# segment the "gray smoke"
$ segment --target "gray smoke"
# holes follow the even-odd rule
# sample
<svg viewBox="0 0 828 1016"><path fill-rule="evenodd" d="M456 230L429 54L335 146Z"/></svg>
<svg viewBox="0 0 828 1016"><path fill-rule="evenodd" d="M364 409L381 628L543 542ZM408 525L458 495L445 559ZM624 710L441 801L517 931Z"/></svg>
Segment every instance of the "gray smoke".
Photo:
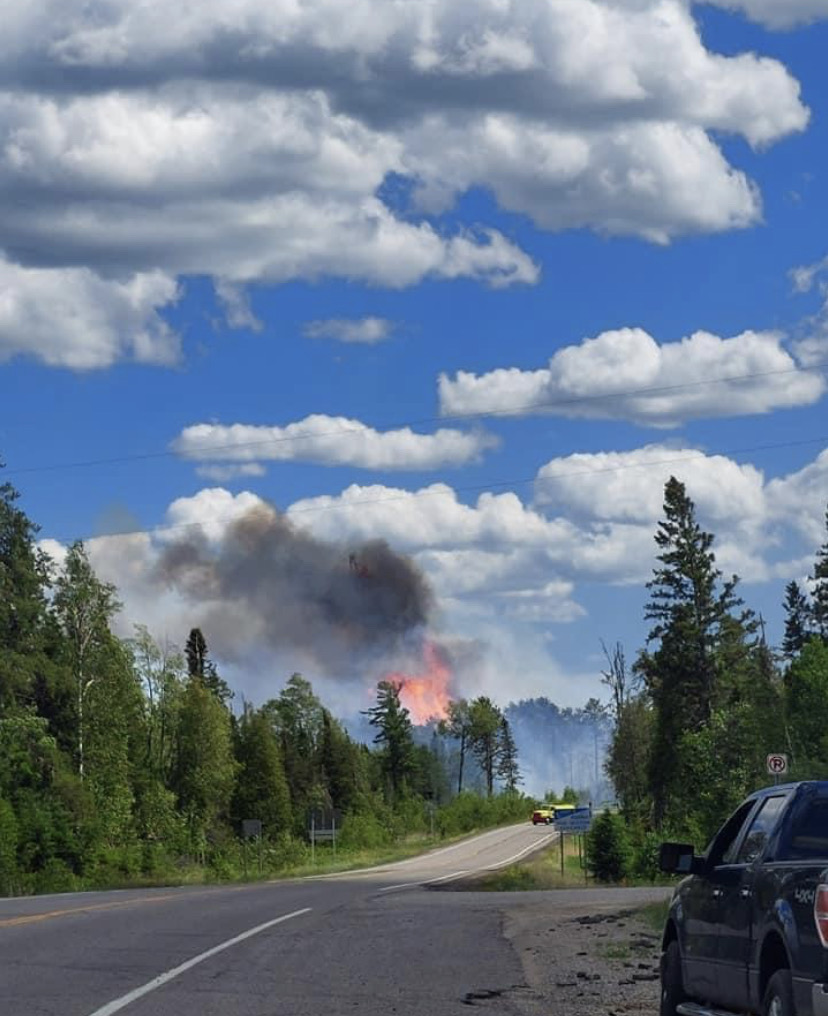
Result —
<svg viewBox="0 0 828 1016"><path fill-rule="evenodd" d="M166 547L156 568L156 580L175 589L197 607L197 623L206 627L210 643L224 660L242 659L263 646L280 651L299 650L304 658L313 660L330 673L347 673L357 657L384 656L406 643L426 625L434 598L425 577L410 559L395 552L384 541L376 540L356 546L325 543L299 529L273 508L264 507L251 510L230 526L220 547L207 541L199 529Z"/></svg>

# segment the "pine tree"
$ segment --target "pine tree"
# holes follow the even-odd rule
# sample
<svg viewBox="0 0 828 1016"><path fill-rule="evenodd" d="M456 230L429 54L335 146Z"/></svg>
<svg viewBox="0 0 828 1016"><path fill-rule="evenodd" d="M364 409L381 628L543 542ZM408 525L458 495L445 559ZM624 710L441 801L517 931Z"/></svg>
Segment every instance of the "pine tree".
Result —
<svg viewBox="0 0 828 1016"><path fill-rule="evenodd" d="M220 677L216 665L209 657L209 652L206 640L200 628L193 628L190 632L185 647L185 652L189 677L199 679L205 688L210 692L225 706L233 699L234 694L224 679Z"/></svg>
<svg viewBox="0 0 828 1016"><path fill-rule="evenodd" d="M487 795L491 797L494 791L494 779L496 775L501 753L501 742L500 738L502 714L496 705L486 696L482 696L472 701L469 707L470 728L469 733L469 743L471 750L482 770L486 781Z"/></svg>
<svg viewBox="0 0 828 1016"><path fill-rule="evenodd" d="M523 782L518 763L518 752L507 717L503 716L500 724L497 767L497 775L503 781L507 791L511 793L516 792L518 785Z"/></svg>
<svg viewBox="0 0 828 1016"><path fill-rule="evenodd" d="M470 724L469 703L464 699L449 702L447 719L441 721L438 729L441 734L455 739L458 743L458 783L457 790L458 794L462 792L466 757L469 743Z"/></svg>
<svg viewBox="0 0 828 1016"><path fill-rule="evenodd" d="M784 606L786 616L782 651L784 658L790 662L800 654L810 634L811 609L807 599L796 581L792 581L787 585Z"/></svg>
<svg viewBox="0 0 828 1016"><path fill-rule="evenodd" d="M816 631L823 641L828 645L828 537L818 552L812 577L813 586L812 603L812 617ZM828 507L825 516L825 525L828 532Z"/></svg>
<svg viewBox="0 0 828 1016"><path fill-rule="evenodd" d="M406 787L407 780L413 768L414 750L412 727L409 710L402 705L400 697L402 683L382 680L378 685L376 705L367 711L370 724L378 729L373 742L382 746L382 762L391 801L396 802Z"/></svg>
<svg viewBox="0 0 828 1016"><path fill-rule="evenodd" d="M694 505L682 483L672 476L665 486L664 515L655 536L660 564L647 586L651 596L644 617L654 622L647 641L659 643L655 653L643 652L636 667L643 676L655 710L655 726L651 765L651 782L657 826L662 824L672 788L681 781L681 759L676 749L685 733L699 730L710 720L719 690L720 652L726 631L732 647L734 635L732 624L735 620L744 639L756 629L750 613L732 614L743 602L734 594L738 579L723 581L712 550L714 536L702 530L696 519Z"/></svg>

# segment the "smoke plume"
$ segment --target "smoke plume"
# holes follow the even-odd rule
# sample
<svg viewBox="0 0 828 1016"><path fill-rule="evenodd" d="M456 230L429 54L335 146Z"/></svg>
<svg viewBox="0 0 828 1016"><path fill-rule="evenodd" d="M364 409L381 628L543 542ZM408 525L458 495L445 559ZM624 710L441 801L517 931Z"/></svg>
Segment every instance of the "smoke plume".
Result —
<svg viewBox="0 0 828 1016"><path fill-rule="evenodd" d="M210 642L223 659L243 659L255 645L281 651L294 649L332 674L349 672L358 658L387 656L426 627L434 597L424 576L410 559L397 553L380 539L354 547L323 542L294 526L286 517L268 505L254 508L230 525L220 544L210 542L198 529L164 548L155 572L156 581L174 589L198 606L200 621L209 631Z"/></svg>

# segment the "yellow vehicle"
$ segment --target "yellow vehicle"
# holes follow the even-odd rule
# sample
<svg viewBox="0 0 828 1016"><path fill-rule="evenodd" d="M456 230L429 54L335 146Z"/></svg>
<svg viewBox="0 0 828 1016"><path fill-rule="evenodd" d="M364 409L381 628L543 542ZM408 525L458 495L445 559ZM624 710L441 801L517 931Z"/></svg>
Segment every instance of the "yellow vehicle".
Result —
<svg viewBox="0 0 828 1016"><path fill-rule="evenodd" d="M533 825L542 824L552 824L559 815L565 815L572 812L576 809L576 805L570 804L554 804L534 810L532 818Z"/></svg>

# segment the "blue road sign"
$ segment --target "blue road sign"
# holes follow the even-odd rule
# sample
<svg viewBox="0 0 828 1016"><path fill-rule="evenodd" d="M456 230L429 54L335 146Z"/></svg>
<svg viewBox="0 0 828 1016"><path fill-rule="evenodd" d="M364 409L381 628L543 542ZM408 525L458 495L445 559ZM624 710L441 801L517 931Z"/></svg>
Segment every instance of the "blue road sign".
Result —
<svg viewBox="0 0 828 1016"><path fill-rule="evenodd" d="M583 807L557 819L555 823L556 829L560 832L579 833L588 832L591 826L592 820L592 815L590 809Z"/></svg>

